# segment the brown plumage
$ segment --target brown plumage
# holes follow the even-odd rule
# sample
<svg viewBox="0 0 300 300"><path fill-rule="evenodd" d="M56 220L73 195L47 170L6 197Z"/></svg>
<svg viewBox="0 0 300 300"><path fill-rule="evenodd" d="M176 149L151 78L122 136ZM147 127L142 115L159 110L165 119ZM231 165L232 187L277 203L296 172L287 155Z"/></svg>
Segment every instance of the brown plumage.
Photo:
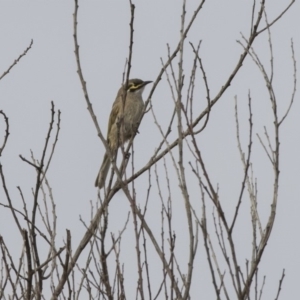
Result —
<svg viewBox="0 0 300 300"><path fill-rule="evenodd" d="M136 132L138 123L144 110L144 103L142 97L144 87L152 81L143 81L139 79L132 79L128 81L128 86L124 108L124 117L121 127L118 123L122 114L123 98L124 87L122 86L119 90L116 98L113 104L108 123L107 142L112 154L115 155L118 147L130 139ZM105 152L104 158L95 182L95 187L103 188L110 167L111 161L108 154Z"/></svg>

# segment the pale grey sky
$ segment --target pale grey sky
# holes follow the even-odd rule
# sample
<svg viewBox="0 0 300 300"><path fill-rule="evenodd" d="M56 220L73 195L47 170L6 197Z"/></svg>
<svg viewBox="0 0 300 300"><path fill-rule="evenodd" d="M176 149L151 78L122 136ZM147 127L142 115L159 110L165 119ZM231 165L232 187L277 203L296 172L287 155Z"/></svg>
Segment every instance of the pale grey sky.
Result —
<svg viewBox="0 0 300 300"><path fill-rule="evenodd" d="M63 242L66 227L72 231L74 249L85 231L79 220L79 214L88 223L90 216L90 200L95 201L98 193L93 184L105 150L97 135L86 105L76 69L73 39L73 1L2 1L0 3L0 73L1 75L34 39L32 48L28 53L0 83L0 108L9 116L10 132L8 143L1 159L13 202L17 207L23 208L16 186L22 187L27 202L31 201L31 189L35 182L35 171L19 159L19 153L30 159L30 148L39 159L50 120L50 100L62 111L61 131L57 148L48 175L57 207L58 221L58 244ZM272 169L265 154L256 137L256 133L263 134L263 125L272 132L272 118L269 99L262 76L252 61L247 57L243 67L231 86L213 110L208 127L199 137L205 159L215 184L219 184L221 197L229 216L233 213L242 178L242 167L236 145L234 113L234 96L237 95L239 103L243 146L246 151L248 135L247 95L250 88L253 101L254 134L254 173L258 179L259 207L263 208L262 220L268 215L270 206ZM91 1L79 1L78 34L82 66L90 97L102 131L106 135L108 115L121 82L128 46L130 12L128 1ZM273 299L282 270L287 269L281 299L297 299L300 263L299 210L300 147L299 94L297 94L290 115L281 129L281 164L279 204L274 228L260 267L260 279L267 274L264 299ZM236 64L242 49L236 40L241 39L240 32L247 36L249 32L252 1L229 0L225 1L207 1L187 38L196 45L202 39L201 53L210 85L212 96L216 94ZM155 80L161 67L160 58L167 59L167 42L173 50L178 43L182 2L175 0L152 0L148 1L136 1L134 43L131 77L137 77L146 80ZM300 6L298 1L272 29L275 64L275 86L280 114L285 112L291 96L293 79L293 66L291 58L290 39L294 40L296 60L300 62L299 10ZM143 119L135 144L136 169L143 166L155 149L160 137L150 112ZM195 265L194 284L192 290L193 299L215 299L200 233L199 251ZM172 113L174 103L164 77L152 100L158 118L164 126ZM119 192L110 205L110 231L117 232L122 228L130 207L123 193ZM4 236L9 246L20 245L20 239L9 211L0 206L0 234ZM182 254L186 251L183 225L186 216L181 214L182 204L179 190L174 190L174 229L178 230L178 247L182 247ZM236 233L239 237L240 258L245 259L250 256L251 238L244 232L249 216L248 202L242 210L243 215ZM160 229L160 199L154 196L150 201L148 215L157 234ZM253 45L265 64L269 63L269 51L266 34L262 34ZM268 19L272 20L287 6L288 1L267 1ZM126 240L134 240L129 228L123 240L124 262L129 275L131 263L125 253L131 249ZM145 198L148 177L145 173L136 182L142 204ZM184 70L188 81L193 58L188 42L185 47L185 61ZM187 20L192 14L196 5L194 0L187 3ZM154 259L151 268L161 270L161 263ZM0 119L0 140L2 141L4 121ZM205 93L201 89L198 93L205 105ZM0 193L0 202L6 202L2 187ZM201 206L191 189L196 208ZM146 87L144 98L148 95L150 88ZM176 182L176 175L170 171L172 179ZM203 79L199 72L198 78L199 82ZM136 273L132 273L134 285ZM168 167L172 170L171 160Z"/></svg>

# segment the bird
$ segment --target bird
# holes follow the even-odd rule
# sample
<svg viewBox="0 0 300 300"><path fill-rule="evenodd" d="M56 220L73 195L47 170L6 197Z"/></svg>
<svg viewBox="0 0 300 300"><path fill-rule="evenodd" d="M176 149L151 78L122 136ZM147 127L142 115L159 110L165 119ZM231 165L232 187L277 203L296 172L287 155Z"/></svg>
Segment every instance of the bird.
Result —
<svg viewBox="0 0 300 300"><path fill-rule="evenodd" d="M108 123L107 138L108 147L113 156L116 154L118 147L133 137L137 132L138 124L144 111L144 103L142 98L142 94L146 85L153 81L144 81L140 79L130 79L128 82L125 103L123 104L123 97L125 90L125 85L122 85L118 92L115 100L113 104ZM108 153L106 152L101 166L95 182L95 187L102 188L104 187L105 181L110 167L111 161ZM122 117L122 122L119 121Z"/></svg>

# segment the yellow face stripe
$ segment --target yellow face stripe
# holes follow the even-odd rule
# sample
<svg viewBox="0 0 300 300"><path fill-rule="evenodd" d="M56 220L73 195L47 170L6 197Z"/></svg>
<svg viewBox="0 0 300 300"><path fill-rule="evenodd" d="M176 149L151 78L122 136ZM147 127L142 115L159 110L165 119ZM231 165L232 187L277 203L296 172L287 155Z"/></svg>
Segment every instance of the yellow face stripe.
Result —
<svg viewBox="0 0 300 300"><path fill-rule="evenodd" d="M132 85L131 83L128 89L130 91L138 90L141 86L142 88L143 83L135 85L134 84L133 82Z"/></svg>

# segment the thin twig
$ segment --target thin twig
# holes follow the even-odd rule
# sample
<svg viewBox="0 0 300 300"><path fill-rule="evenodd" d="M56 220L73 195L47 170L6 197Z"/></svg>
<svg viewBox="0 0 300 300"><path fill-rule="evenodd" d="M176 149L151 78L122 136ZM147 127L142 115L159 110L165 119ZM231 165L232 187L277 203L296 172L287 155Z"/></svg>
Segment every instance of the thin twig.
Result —
<svg viewBox="0 0 300 300"><path fill-rule="evenodd" d="M11 65L0 77L0 80L4 78L16 64L20 61L22 57L26 55L27 53L31 48L33 44L33 40L32 39L29 45L24 51Z"/></svg>
<svg viewBox="0 0 300 300"><path fill-rule="evenodd" d="M9 123L8 118L4 112L2 111L4 110L0 110L0 114L2 114L4 118L6 126L4 138L2 146L0 148L0 158L1 156L3 151L6 145L8 139L9 133Z"/></svg>

